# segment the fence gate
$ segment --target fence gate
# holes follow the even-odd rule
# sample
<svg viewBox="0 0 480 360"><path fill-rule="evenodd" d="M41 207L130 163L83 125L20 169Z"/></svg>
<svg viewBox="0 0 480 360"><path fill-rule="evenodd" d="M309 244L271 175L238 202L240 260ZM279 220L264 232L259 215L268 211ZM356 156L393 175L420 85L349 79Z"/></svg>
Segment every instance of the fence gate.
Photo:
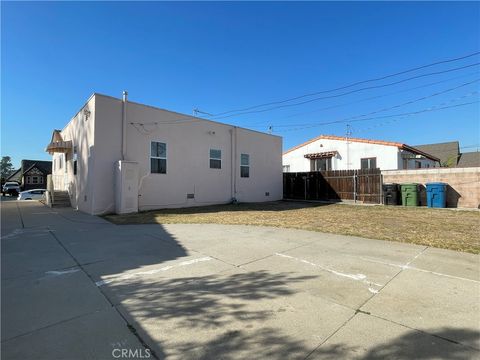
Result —
<svg viewBox="0 0 480 360"><path fill-rule="evenodd" d="M285 199L319 200L326 201L338 201L347 200L358 201L368 203L381 203L382 195L382 182L380 169L364 169L360 170L340 170L313 172L283 173L283 194Z"/></svg>

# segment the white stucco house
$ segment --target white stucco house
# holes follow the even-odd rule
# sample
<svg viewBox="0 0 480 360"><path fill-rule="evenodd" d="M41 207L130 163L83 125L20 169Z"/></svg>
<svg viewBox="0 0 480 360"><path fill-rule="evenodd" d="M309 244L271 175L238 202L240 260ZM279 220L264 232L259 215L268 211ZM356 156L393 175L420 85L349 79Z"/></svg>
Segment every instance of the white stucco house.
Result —
<svg viewBox="0 0 480 360"><path fill-rule="evenodd" d="M53 155L52 180L55 190L68 191L72 207L90 214L123 213L162 208L185 207L227 203L232 201L247 202L258 202L278 200L282 198L282 141L281 137L203 119L129 101L126 94L120 99L95 93L62 130L55 130L46 151Z"/></svg>
<svg viewBox="0 0 480 360"><path fill-rule="evenodd" d="M405 144L394 142L346 137L342 137L327 135L322 135L283 152L283 172L302 172L328 170L339 170L358 169L379 168L383 170L393 170L438 167L440 159Z"/></svg>

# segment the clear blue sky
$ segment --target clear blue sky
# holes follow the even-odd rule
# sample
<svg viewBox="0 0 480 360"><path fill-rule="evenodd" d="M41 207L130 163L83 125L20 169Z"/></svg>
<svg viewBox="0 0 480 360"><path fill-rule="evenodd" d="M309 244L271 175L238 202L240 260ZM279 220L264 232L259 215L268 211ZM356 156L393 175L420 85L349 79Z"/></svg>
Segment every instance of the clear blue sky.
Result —
<svg viewBox="0 0 480 360"><path fill-rule="evenodd" d="M11 155L16 166L21 159L50 159L44 150L53 129L63 127L94 91L120 97L122 90L127 89L131 100L189 114L196 108L213 113L284 99L312 92L325 90L422 65L479 51L480 4L476 2L456 3L452 2L290 3L244 3L86 2L10 3L2 2L1 27L1 141L2 155ZM334 121L387 108L479 79L479 65L462 70L418 79L400 84L278 110L229 118L221 121L264 131L270 123L275 133L284 136L284 150L320 134L344 135L345 123L299 129L296 125ZM463 146L480 144L479 121L480 112L478 104L429 112L403 118L387 118L351 123L353 136L404 142L411 145L456 140ZM444 103L450 105L478 100L478 94L461 99L457 98L479 90L479 82L411 104L376 114L380 116L421 110ZM480 55L461 61L429 68L389 80L393 81L416 75L480 62ZM318 109L349 103L325 111ZM376 99L356 102L371 97Z"/></svg>

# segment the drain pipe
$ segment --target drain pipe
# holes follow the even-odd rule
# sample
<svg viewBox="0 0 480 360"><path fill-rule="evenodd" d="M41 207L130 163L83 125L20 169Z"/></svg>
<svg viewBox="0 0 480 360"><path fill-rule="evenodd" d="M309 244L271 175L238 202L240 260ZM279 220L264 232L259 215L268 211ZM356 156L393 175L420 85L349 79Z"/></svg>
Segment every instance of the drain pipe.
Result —
<svg viewBox="0 0 480 360"><path fill-rule="evenodd" d="M236 169L237 165L237 128L238 127L234 126L230 129L231 143L231 199L233 203L237 203L237 192L236 181L237 173Z"/></svg>
<svg viewBox="0 0 480 360"><path fill-rule="evenodd" d="M127 112L126 114L127 108L128 93L127 91L123 91L122 104L122 160L125 160L126 156L126 139L127 119Z"/></svg>

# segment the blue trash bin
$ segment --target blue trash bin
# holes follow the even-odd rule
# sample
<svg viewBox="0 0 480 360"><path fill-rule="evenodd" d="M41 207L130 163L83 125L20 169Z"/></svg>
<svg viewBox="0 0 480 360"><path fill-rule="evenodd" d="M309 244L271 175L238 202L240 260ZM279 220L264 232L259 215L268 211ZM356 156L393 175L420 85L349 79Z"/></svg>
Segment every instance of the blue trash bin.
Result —
<svg viewBox="0 0 480 360"><path fill-rule="evenodd" d="M427 206L430 208L446 208L446 202L447 184L440 182L436 182L432 183L426 183Z"/></svg>

